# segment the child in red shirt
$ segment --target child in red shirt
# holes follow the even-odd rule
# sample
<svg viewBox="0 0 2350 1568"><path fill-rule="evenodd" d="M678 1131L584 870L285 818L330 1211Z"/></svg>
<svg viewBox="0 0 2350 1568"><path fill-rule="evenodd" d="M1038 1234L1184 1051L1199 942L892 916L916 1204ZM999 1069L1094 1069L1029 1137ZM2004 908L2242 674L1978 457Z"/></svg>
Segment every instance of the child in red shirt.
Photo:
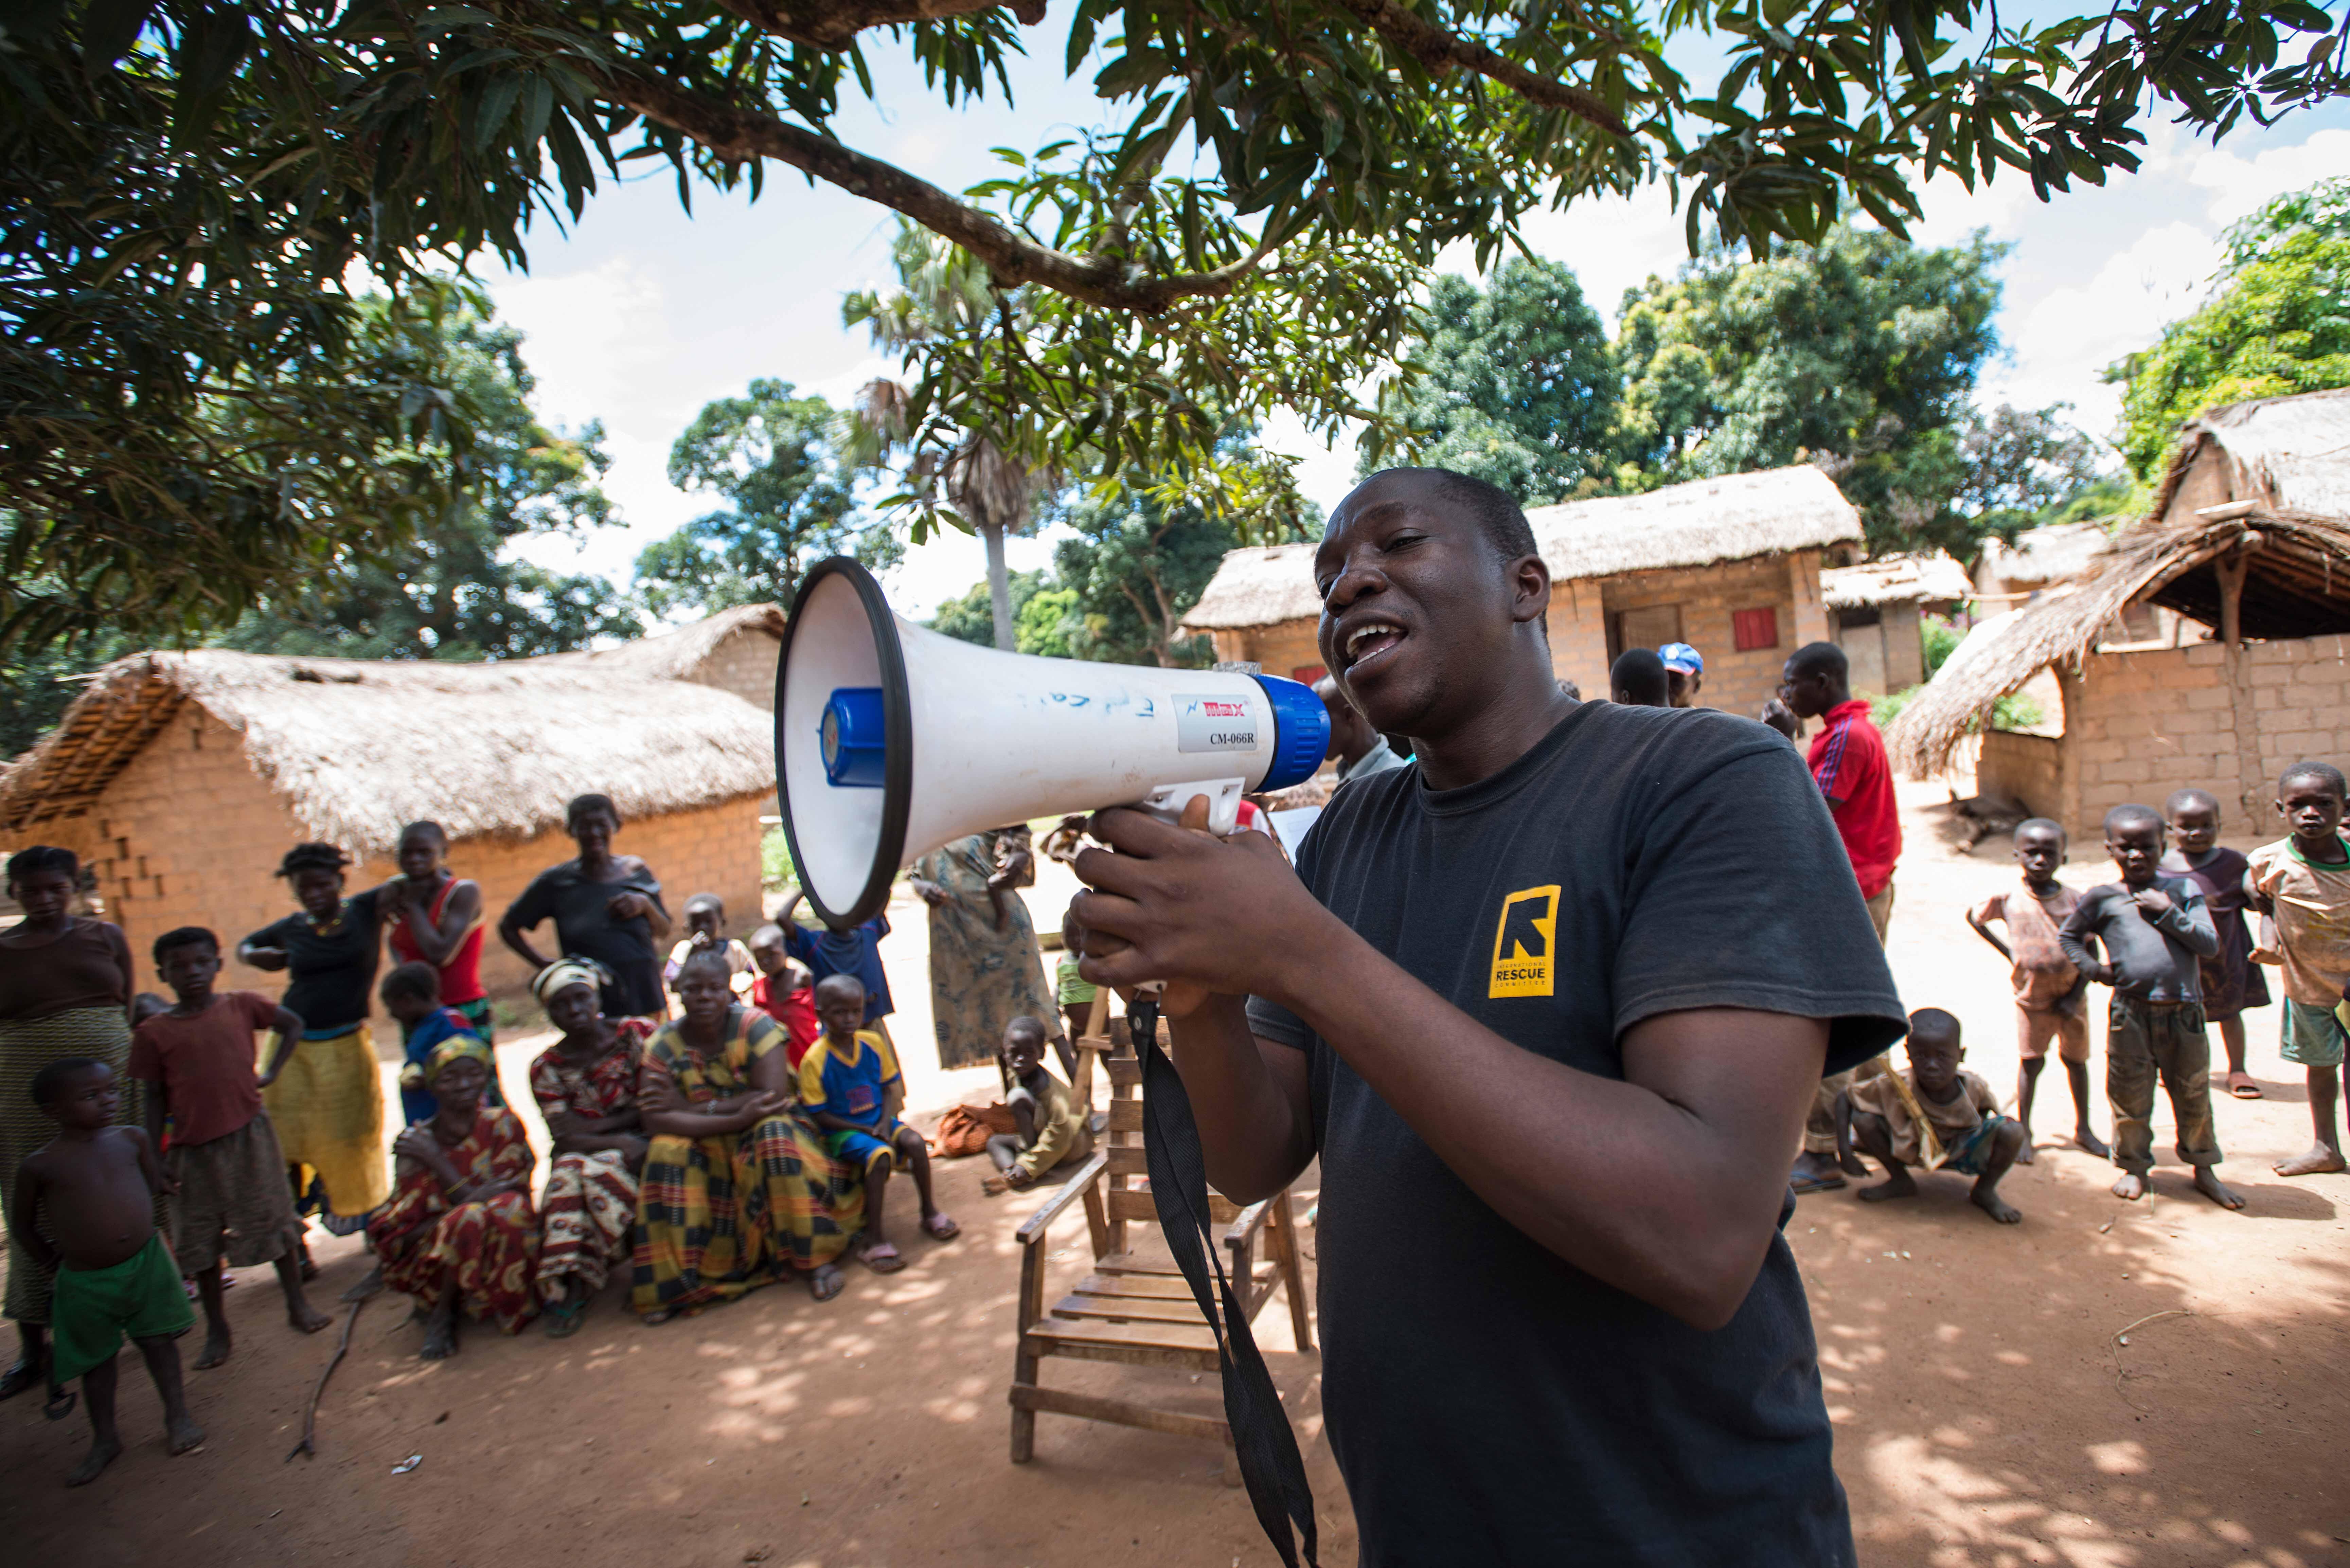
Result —
<svg viewBox="0 0 2350 1568"><path fill-rule="evenodd" d="M305 1027L300 1017L258 992L213 991L222 962L216 936L209 930L190 926L167 932L156 940L152 953L161 978L179 1001L140 1024L133 1035L129 1074L155 1086L145 1106L148 1136L160 1144L165 1116L172 1120L172 1137L163 1164L176 1188L170 1199L171 1245L179 1272L194 1279L207 1321L206 1343L194 1366L200 1370L221 1366L230 1355L233 1337L223 1310L221 1261L240 1268L273 1263L285 1295L289 1324L304 1333L316 1333L332 1322L308 1302L303 1289L298 1248L302 1229L285 1178L286 1163L260 1094L289 1061ZM254 1033L264 1027L276 1033L266 1070L255 1076Z"/></svg>
<svg viewBox="0 0 2350 1568"><path fill-rule="evenodd" d="M757 971L749 993L750 1003L781 1023L787 1033L787 1057L795 1071L822 1030L815 1007L810 972L788 958L785 936L779 925L761 926L752 936L749 946Z"/></svg>

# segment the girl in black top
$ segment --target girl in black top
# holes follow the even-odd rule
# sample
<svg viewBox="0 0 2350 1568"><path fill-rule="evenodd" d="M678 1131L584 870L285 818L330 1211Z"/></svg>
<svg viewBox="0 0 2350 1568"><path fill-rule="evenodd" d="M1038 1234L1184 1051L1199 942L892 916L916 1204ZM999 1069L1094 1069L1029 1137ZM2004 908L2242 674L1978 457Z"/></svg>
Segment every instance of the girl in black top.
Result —
<svg viewBox="0 0 2350 1568"><path fill-rule="evenodd" d="M237 947L238 960L257 969L290 973L283 1004L303 1019L302 1044L264 1099L298 1190L317 1200L330 1231L349 1234L389 1196L389 1167L382 1138L384 1106L368 1022L381 948L379 888L344 897L348 856L330 843L304 843L286 854L277 874L291 883L301 910L247 936ZM305 1190L298 1168L307 1164L316 1173L316 1190Z"/></svg>
<svg viewBox="0 0 2350 1568"><path fill-rule="evenodd" d="M590 793L573 799L567 811L567 828L579 847L578 857L541 872L505 912L499 924L500 938L536 972L552 961L522 934L550 918L555 919L558 955L595 959L611 973L600 998L605 1016L663 1018L668 1014L657 944L670 934L673 925L661 902L660 884L641 858L612 854L611 844L621 817L608 796Z"/></svg>

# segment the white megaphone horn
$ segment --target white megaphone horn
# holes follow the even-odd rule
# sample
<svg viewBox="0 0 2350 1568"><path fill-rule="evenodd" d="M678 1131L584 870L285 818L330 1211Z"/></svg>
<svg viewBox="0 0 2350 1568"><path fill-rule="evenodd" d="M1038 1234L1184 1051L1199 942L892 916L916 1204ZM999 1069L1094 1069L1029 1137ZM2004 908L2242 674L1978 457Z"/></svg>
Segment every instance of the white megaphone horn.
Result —
<svg viewBox="0 0 2350 1568"><path fill-rule="evenodd" d="M812 569L798 591L782 642L775 710L780 808L792 855L813 908L837 929L868 919L884 907L898 870L915 857L970 834L1036 818L1117 805L1138 805L1173 816L1194 796L1208 797L1212 829L1232 832L1243 792L1283 788L1311 777L1327 751L1328 712L1307 686L1279 677L1097 663L1003 653L926 630L892 614L874 576L853 560L834 556Z"/></svg>

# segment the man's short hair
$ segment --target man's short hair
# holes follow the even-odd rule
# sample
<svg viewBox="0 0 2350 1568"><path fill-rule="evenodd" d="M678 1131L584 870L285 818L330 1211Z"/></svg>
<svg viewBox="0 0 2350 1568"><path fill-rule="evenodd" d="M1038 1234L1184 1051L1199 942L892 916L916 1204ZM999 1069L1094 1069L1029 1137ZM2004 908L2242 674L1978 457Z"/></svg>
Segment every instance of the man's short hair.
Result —
<svg viewBox="0 0 2350 1568"><path fill-rule="evenodd" d="M2282 774L2279 781L2279 791L2282 795L2293 780L2315 781L2338 798L2350 798L2350 784L2346 784L2344 774L2336 766L2319 761L2306 760L2293 764Z"/></svg>
<svg viewBox="0 0 2350 1568"><path fill-rule="evenodd" d="M2054 832L2062 842L2069 843L2069 835L2062 824L2054 819L2043 816L2029 817L2018 824L2013 831L2012 836L2019 836L2028 830L2045 830Z"/></svg>
<svg viewBox="0 0 2350 1568"><path fill-rule="evenodd" d="M2103 819L2104 831L2108 840L2119 829L2143 825L2151 826L2161 831L2165 826L2164 819L2152 807L2137 803L2126 803L2108 809Z"/></svg>
<svg viewBox="0 0 2350 1568"><path fill-rule="evenodd" d="M1920 1031L1956 1040L1961 1036L1961 1026L1956 1016L1940 1008L1928 1007L1916 1010L1909 1016L1910 1032L1913 1039Z"/></svg>
<svg viewBox="0 0 2350 1568"><path fill-rule="evenodd" d="M1438 496L1468 514L1499 560L1506 562L1538 554L1531 525L1521 504L1503 489L1483 480L1441 468L1404 466L1382 471L1372 479L1399 474L1416 476L1427 482Z"/></svg>
<svg viewBox="0 0 2350 1568"><path fill-rule="evenodd" d="M35 1105L44 1106L53 1104L62 1094L68 1082L93 1069L108 1067L107 1064L94 1058L84 1056L72 1056L57 1059L46 1064L34 1074L28 1086L29 1096Z"/></svg>
<svg viewBox="0 0 2350 1568"><path fill-rule="evenodd" d="M2164 809L2166 816L2175 815L2180 810L2199 807L2209 809L2216 813L2220 810L2220 804L2216 796L2200 788L2186 787L2173 792L2166 798Z"/></svg>
<svg viewBox="0 0 2350 1568"><path fill-rule="evenodd" d="M213 930L200 926L185 926L169 930L155 939L151 950L152 960L160 967L167 952L182 948L201 945L209 947L217 956L221 950L218 938Z"/></svg>
<svg viewBox="0 0 2350 1568"><path fill-rule="evenodd" d="M380 986L380 994L387 1001L399 997L428 1002L438 1001L441 992L440 973L433 965L419 961L410 961L398 965L386 973Z"/></svg>
<svg viewBox="0 0 2350 1568"><path fill-rule="evenodd" d="M1840 682L1848 680L1849 664L1846 651L1834 642L1817 641L1799 647L1788 659L1788 666L1797 677L1825 673Z"/></svg>
<svg viewBox="0 0 2350 1568"><path fill-rule="evenodd" d="M1657 651L1644 648L1632 648L1621 654L1611 667L1609 678L1611 692L1623 692L1623 700L1633 705L1664 707L1669 702L1669 684L1666 667Z"/></svg>

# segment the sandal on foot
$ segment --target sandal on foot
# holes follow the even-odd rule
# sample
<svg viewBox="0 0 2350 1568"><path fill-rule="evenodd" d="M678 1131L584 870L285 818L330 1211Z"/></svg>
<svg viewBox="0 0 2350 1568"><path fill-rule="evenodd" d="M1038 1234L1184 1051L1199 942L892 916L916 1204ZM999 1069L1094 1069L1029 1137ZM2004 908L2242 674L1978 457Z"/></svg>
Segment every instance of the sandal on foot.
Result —
<svg viewBox="0 0 2350 1568"><path fill-rule="evenodd" d="M826 1303L837 1297L845 1290L847 1282L845 1274L836 1267L827 1266L810 1272L809 1285L813 1298L819 1303Z"/></svg>
<svg viewBox="0 0 2350 1568"><path fill-rule="evenodd" d="M951 1241L960 1234L960 1226L952 1218L942 1211L937 1211L920 1221L923 1230L933 1241Z"/></svg>
<svg viewBox="0 0 2350 1568"><path fill-rule="evenodd" d="M874 1272L880 1274L891 1274L906 1268L905 1261L893 1245L886 1241L878 1241L861 1247L857 1253L859 1261Z"/></svg>
<svg viewBox="0 0 2350 1568"><path fill-rule="evenodd" d="M1848 1184L1841 1174L1812 1175L1791 1178L1791 1189L1797 1196L1842 1189Z"/></svg>
<svg viewBox="0 0 2350 1568"><path fill-rule="evenodd" d="M585 1298L576 1298L564 1301L544 1308L542 1313L543 1331L546 1336L551 1339L566 1338L576 1333L584 1325L584 1317L588 1303Z"/></svg>
<svg viewBox="0 0 2350 1568"><path fill-rule="evenodd" d="M2249 1074L2230 1074L2228 1078L2227 1092L2232 1096L2240 1099L2253 1100L2263 1098L2263 1091Z"/></svg>
<svg viewBox="0 0 2350 1568"><path fill-rule="evenodd" d="M45 1357L37 1360L18 1359L5 1374L0 1374L0 1401L45 1385L47 1364Z"/></svg>
<svg viewBox="0 0 2350 1568"><path fill-rule="evenodd" d="M52 1386L49 1390L49 1396L43 1408L43 1415L50 1421L60 1421L71 1415L77 1404L77 1395L70 1389Z"/></svg>

